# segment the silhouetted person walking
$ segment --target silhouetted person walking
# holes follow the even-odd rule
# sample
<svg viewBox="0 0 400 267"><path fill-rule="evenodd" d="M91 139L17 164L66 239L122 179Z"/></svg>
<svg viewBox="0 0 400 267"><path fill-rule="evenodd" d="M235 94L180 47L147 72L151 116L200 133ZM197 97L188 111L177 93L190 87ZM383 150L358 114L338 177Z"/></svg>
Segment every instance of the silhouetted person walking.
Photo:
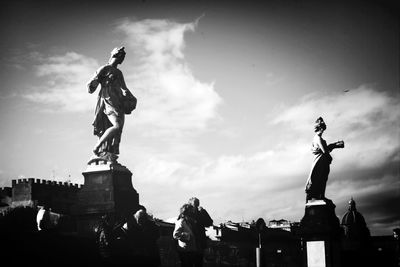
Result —
<svg viewBox="0 0 400 267"><path fill-rule="evenodd" d="M202 250L201 241L200 230L194 218L193 210L193 206L189 204L185 204L180 208L180 213L177 220L173 234L174 239L178 240L178 252L182 267L198 267L202 266L203 255Z"/></svg>
<svg viewBox="0 0 400 267"><path fill-rule="evenodd" d="M141 206L134 215L129 218L127 224L123 226L127 229L128 235L129 244L131 256L131 261L134 266L140 266L155 267L160 266L161 262L157 241L160 236L159 230L155 222L150 219L145 207Z"/></svg>
<svg viewBox="0 0 400 267"><path fill-rule="evenodd" d="M213 225L213 221L208 212L204 208L200 206L200 201L197 197L193 197L189 199L189 203L193 208L193 220L194 218L196 224L199 231L199 235L200 251L202 260L201 262L203 263L204 254L204 250L207 246L207 241L208 239L206 235L206 227L209 227Z"/></svg>

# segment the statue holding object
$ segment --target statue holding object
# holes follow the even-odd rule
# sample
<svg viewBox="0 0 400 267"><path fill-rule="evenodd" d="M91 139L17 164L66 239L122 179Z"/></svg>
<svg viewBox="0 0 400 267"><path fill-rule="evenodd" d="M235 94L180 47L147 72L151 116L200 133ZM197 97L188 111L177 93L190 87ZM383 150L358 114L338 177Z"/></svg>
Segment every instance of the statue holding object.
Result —
<svg viewBox="0 0 400 267"><path fill-rule="evenodd" d="M94 135L100 137L93 149L93 155L88 164L96 160L101 159L110 162L116 162L119 152L119 147L126 114L130 114L136 107L137 100L127 87L122 72L116 67L124 61L126 53L123 47L113 49L108 63L97 70L93 78L87 83L88 93L94 93L100 83L101 86L95 110L95 115L93 123L94 129Z"/></svg>
<svg viewBox="0 0 400 267"><path fill-rule="evenodd" d="M306 200L307 202L315 200L328 200L325 196L326 185L328 177L330 170L330 166L332 159L330 153L333 149L340 148L344 148L344 142L340 141L327 145L326 141L322 137L323 132L327 129L326 125L322 117L320 117L315 121L314 130L316 134L313 139L311 152L315 155L314 158L309 176L307 180L305 189L306 193Z"/></svg>

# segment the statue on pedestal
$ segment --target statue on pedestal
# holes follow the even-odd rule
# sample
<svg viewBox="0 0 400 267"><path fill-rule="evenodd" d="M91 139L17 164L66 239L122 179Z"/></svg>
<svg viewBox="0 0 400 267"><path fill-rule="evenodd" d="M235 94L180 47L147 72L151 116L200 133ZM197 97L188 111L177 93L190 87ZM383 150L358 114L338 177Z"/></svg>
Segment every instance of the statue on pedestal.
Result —
<svg viewBox="0 0 400 267"><path fill-rule="evenodd" d="M116 67L124 61L126 53L123 47L113 49L108 63L97 70L94 76L87 85L89 94L95 92L100 83L101 87L98 97L93 124L94 128L94 135L98 135L99 139L93 149L93 155L87 164L100 159L109 162L116 162L119 152L119 146L125 119L125 114L130 114L136 107L137 100L127 87L122 72Z"/></svg>
<svg viewBox="0 0 400 267"><path fill-rule="evenodd" d="M333 149L340 148L344 148L344 142L340 141L327 145L326 141L322 137L323 132L327 129L324 119L320 117L315 121L314 130L316 134L313 139L311 152L315 155L310 173L306 183L305 191L306 191L306 202L317 200L329 200L325 196L325 191L331 164L332 160L330 153Z"/></svg>

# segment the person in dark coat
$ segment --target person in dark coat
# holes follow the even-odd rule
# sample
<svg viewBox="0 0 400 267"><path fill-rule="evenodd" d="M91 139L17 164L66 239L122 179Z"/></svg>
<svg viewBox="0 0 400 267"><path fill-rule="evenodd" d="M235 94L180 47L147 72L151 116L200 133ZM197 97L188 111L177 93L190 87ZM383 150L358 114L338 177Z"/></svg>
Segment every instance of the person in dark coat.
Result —
<svg viewBox="0 0 400 267"><path fill-rule="evenodd" d="M196 228L198 229L199 240L201 256L202 260L204 257L204 251L207 247L207 242L208 238L206 234L206 227L209 227L213 225L213 221L208 212L204 208L200 206L200 202L198 198L194 197L193 197L189 199L189 205L191 205L193 210L193 218L196 224Z"/></svg>
<svg viewBox="0 0 400 267"><path fill-rule="evenodd" d="M193 219L193 206L187 203L185 203L180 209L180 213L176 222L175 227L173 233L173 237L177 242L177 249L181 264L181 267L201 267L203 264L203 251L202 247L200 243L201 239L200 233L197 222Z"/></svg>
<svg viewBox="0 0 400 267"><path fill-rule="evenodd" d="M128 243L128 238L126 229L123 228L124 220L118 216L114 214L104 214L95 228L96 237L96 241L100 258L103 266L112 266L118 264L124 264L129 262L130 254Z"/></svg>
<svg viewBox="0 0 400 267"><path fill-rule="evenodd" d="M150 219L145 207L141 206L135 213L134 215L130 217L124 227L126 227L128 234L129 244L131 252L131 260L133 265L140 266L148 266L155 267L161 265L161 261L157 241L160 237L160 233L158 228L154 221Z"/></svg>

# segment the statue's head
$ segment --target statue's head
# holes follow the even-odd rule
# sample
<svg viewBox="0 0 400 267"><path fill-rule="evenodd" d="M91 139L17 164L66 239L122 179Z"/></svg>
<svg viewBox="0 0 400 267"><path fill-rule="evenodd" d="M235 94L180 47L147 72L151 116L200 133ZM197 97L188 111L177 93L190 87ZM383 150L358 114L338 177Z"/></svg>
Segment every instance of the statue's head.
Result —
<svg viewBox="0 0 400 267"><path fill-rule="evenodd" d="M126 48L124 47L119 47L121 48L115 47L111 52L110 63L112 60L116 60L118 64L122 63L125 57L126 53L124 49Z"/></svg>
<svg viewBox="0 0 400 267"><path fill-rule="evenodd" d="M325 123L322 117L320 117L315 121L314 128L314 132L316 132L325 131L326 129L327 128Z"/></svg>

